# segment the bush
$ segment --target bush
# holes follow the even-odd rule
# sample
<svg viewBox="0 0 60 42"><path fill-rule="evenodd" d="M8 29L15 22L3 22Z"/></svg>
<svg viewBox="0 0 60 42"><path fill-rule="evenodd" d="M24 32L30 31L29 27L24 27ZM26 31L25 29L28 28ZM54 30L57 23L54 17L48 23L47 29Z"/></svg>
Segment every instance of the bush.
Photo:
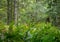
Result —
<svg viewBox="0 0 60 42"><path fill-rule="evenodd" d="M37 28L34 34L33 35L32 40L31 38L31 42L60 42L60 30L57 28L53 26L49 23L46 24L44 23L40 24L37 24L36 26Z"/></svg>
<svg viewBox="0 0 60 42"><path fill-rule="evenodd" d="M0 40L2 42L4 41L4 42L8 42L9 39L9 42L60 42L60 30L56 27L51 25L50 23L38 23L33 25L33 24L28 25L28 24L22 24L19 26L17 28L16 26L12 25L11 26L1 25L1 28L3 28L3 29L1 29L1 31L0 34L3 34L4 39L2 39L0 38ZM9 28L11 28L11 31L9 31ZM1 35L0 36L1 37ZM2 26L3 26L3 27Z"/></svg>

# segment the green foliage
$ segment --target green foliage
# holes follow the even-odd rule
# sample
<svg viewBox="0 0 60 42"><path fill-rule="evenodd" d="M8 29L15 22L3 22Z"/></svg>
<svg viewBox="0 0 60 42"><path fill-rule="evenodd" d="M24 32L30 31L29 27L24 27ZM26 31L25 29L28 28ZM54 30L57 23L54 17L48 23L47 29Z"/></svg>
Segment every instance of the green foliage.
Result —
<svg viewBox="0 0 60 42"><path fill-rule="evenodd" d="M3 31L4 37L3 41L8 42L6 41L10 40L10 42L20 42L18 41L23 42L29 42L27 41L34 42L60 42L60 30L54 26L53 26L49 23L38 23L33 26L31 23L31 25L25 24L21 24L20 27L19 25L17 29L17 27L13 25L11 29L13 30L9 32L8 33L9 29L8 30L9 26L3 26L6 28L2 30L2 31L1 33L0 31L1 35ZM5 30L5 31L4 32L4 30ZM6 30L7 30L7 31L6 32ZM0 39L1 39L1 38L0 37ZM2 41L1 40L1 42L2 42Z"/></svg>
<svg viewBox="0 0 60 42"><path fill-rule="evenodd" d="M38 28L36 32L34 34L31 40L33 40L30 42L60 42L60 35L59 37L60 33L60 30L50 24L38 24L40 25L36 28Z"/></svg>

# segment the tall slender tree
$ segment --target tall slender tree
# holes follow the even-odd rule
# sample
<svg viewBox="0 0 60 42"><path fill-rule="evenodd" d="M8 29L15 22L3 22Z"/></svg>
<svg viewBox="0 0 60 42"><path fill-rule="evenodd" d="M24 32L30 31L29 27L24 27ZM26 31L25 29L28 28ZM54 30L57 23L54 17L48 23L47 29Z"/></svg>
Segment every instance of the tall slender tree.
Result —
<svg viewBox="0 0 60 42"><path fill-rule="evenodd" d="M12 21L12 0L7 0L7 24L9 25Z"/></svg>
<svg viewBox="0 0 60 42"><path fill-rule="evenodd" d="M13 12L14 15L15 25L18 25L18 7L17 2L19 1L15 0L14 1L14 14Z"/></svg>

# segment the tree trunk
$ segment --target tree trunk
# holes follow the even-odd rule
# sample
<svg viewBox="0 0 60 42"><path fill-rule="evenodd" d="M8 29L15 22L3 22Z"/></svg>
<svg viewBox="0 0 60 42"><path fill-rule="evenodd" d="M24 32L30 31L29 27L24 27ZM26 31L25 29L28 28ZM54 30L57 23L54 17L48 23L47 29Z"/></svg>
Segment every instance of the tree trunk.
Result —
<svg viewBox="0 0 60 42"><path fill-rule="evenodd" d="M14 0L14 15L15 25L18 25L18 22L17 24L18 20L18 9L17 0Z"/></svg>
<svg viewBox="0 0 60 42"><path fill-rule="evenodd" d="M7 0L7 24L9 25L12 21L12 0Z"/></svg>

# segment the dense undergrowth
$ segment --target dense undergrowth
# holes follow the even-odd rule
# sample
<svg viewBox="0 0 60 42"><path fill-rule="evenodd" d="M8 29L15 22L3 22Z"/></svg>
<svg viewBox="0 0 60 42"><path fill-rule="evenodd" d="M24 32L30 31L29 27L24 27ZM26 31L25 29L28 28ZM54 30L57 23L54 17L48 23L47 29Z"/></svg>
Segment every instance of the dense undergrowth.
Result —
<svg viewBox="0 0 60 42"><path fill-rule="evenodd" d="M13 25L12 26L8 26L6 25L0 24L0 42L60 42L60 31L57 27L53 26L49 23L39 23L35 24L34 25L32 24L28 24L30 25L26 24L22 24L17 27ZM10 28L10 29L9 30L9 28Z"/></svg>

